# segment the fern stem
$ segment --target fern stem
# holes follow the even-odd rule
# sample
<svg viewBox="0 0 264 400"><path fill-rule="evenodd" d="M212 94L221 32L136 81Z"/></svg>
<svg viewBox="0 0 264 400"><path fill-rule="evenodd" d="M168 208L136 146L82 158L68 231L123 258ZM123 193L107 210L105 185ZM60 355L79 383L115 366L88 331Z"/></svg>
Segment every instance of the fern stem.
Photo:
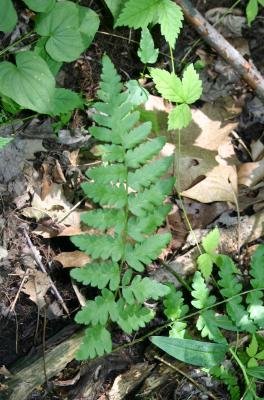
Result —
<svg viewBox="0 0 264 400"><path fill-rule="evenodd" d="M243 364L239 358L234 350L233 350L230 346L229 351L232 355L236 362L240 368L243 374L246 385L249 390L251 386L250 381L245 368Z"/></svg>
<svg viewBox="0 0 264 400"><path fill-rule="evenodd" d="M174 63L173 50L171 46L169 46L170 55L171 63L172 72L175 74L175 67Z"/></svg>

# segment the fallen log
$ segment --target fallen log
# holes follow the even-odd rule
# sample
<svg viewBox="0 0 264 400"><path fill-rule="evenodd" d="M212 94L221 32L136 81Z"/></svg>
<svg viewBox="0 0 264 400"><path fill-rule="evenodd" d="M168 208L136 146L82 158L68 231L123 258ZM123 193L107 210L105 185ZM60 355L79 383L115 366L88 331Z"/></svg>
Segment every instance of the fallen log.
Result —
<svg viewBox="0 0 264 400"><path fill-rule="evenodd" d="M264 78L260 73L252 62L248 61L208 22L196 8L192 4L189 0L174 0L182 9L186 19L188 22L204 40L209 45L232 66L241 77L256 93L262 100L264 103Z"/></svg>

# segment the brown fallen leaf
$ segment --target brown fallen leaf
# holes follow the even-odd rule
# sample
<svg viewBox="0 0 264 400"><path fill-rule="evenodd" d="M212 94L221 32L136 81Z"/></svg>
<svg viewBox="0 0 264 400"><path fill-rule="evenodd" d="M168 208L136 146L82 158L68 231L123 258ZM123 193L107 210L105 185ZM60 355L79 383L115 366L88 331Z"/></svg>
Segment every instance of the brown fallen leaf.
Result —
<svg viewBox="0 0 264 400"><path fill-rule="evenodd" d="M264 160L259 161L255 162L244 163L239 166L238 173L238 182L240 185L244 185L248 187L253 188L259 187L258 183L261 186L263 186L264 170Z"/></svg>
<svg viewBox="0 0 264 400"><path fill-rule="evenodd" d="M74 251L72 252L63 252L54 257L53 261L57 261L61 263L63 267L64 268L83 267L87 264L91 262L91 258L87 255L84 253L80 251Z"/></svg>
<svg viewBox="0 0 264 400"><path fill-rule="evenodd" d="M29 296L30 300L34 302L40 309L45 306L46 303L44 297L50 287L50 282L47 275L42 272L38 270L34 270L34 271L29 277L27 281L24 285L22 289L22 293L23 292Z"/></svg>

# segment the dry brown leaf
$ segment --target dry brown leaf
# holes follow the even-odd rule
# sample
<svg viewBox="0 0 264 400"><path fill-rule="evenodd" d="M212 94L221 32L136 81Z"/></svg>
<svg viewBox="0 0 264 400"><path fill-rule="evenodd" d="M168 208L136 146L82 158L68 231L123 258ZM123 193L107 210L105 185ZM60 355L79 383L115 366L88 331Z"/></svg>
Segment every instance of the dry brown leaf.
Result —
<svg viewBox="0 0 264 400"><path fill-rule="evenodd" d="M238 171L238 184L253 188L254 187L263 180L264 176L264 160L260 160L262 161L246 163L240 165Z"/></svg>
<svg viewBox="0 0 264 400"><path fill-rule="evenodd" d="M198 183L198 184L187 190L182 192L182 195L196 200L205 203L210 203L216 201L223 201L234 202L234 197L237 192L237 173L235 167L231 166L218 165L218 166L213 168L207 175L205 179Z"/></svg>
<svg viewBox="0 0 264 400"><path fill-rule="evenodd" d="M64 268L82 267L91 262L91 258L89 256L84 253L80 251L75 251L71 252L63 252L58 255L54 257L53 261L57 261L61 263Z"/></svg>
<svg viewBox="0 0 264 400"><path fill-rule="evenodd" d="M22 293L23 292L29 296L30 300L34 302L39 308L41 308L46 305L44 297L46 294L50 286L50 282L47 275L42 272L38 270L34 270L34 273L29 277L27 281L24 285L22 289Z"/></svg>

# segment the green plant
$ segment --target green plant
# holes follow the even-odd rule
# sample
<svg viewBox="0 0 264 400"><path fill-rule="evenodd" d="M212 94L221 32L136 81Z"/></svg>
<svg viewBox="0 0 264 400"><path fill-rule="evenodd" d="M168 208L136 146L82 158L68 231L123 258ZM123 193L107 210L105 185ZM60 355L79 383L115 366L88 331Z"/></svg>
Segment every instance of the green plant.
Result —
<svg viewBox="0 0 264 400"><path fill-rule="evenodd" d="M88 325L83 342L77 354L78 359L92 358L105 352L110 352L112 348L112 341L109 329L110 323L116 323L125 333L131 333L146 325L154 316L154 312L144 304L147 299L157 300L170 292L170 288L151 279L140 275L144 272L144 266L155 260L170 241L170 234L155 234L156 229L162 224L171 207L163 202L174 186L174 178L161 179L172 162L172 157L151 160L159 153L165 142L165 138L161 137L149 140L148 136L151 130L151 122L139 123L140 114L129 100L130 91L122 92L123 86L112 63L108 57L104 56L100 88L97 94L100 101L94 105L97 111L93 118L96 124L89 130L94 138L105 144L97 145L97 154L101 156L102 165L88 170L86 174L89 181L82 185L83 191L99 208L85 214L82 218L82 222L97 230L97 234L82 235L71 237L72 242L81 250L87 253L94 261L82 268L76 268L71 271L71 276L79 282L97 288L102 292L93 300L88 300L84 308L78 312L75 319L78 323Z"/></svg>
<svg viewBox="0 0 264 400"><path fill-rule="evenodd" d="M172 288L170 293L163 299L165 314L171 321L169 333L169 337L154 336L151 341L159 347L174 357L182 361L207 368L212 375L222 380L228 387L232 400L240 398L236 375L232 367L228 368L219 366L229 351L233 363L237 363L243 375L245 383L245 399L259 399L256 394L255 379L264 380L264 367L260 364L264 358L263 345L257 334L258 330L264 328L264 308L262 299L264 292L264 245L260 245L252 256L250 267L250 288L244 291L240 278L241 274L230 257L217 253L216 250L219 244L220 236L218 229L215 229L204 238L202 243L205 253L198 257L198 267L200 271L196 272L193 277L191 296L192 296L191 304L197 311L187 314L188 310L182 293ZM252 338L245 352L239 352L236 345L228 342L227 330L239 334L247 333ZM202 338L208 338L213 342L204 342L191 339L186 319L196 316L199 317L195 321L195 325ZM215 295L211 294L211 282L215 283L215 294L221 297L219 301ZM213 279L213 266L217 266L217 277Z"/></svg>
<svg viewBox="0 0 264 400"><path fill-rule="evenodd" d="M14 46L26 39L31 41L30 50L15 52L15 64L9 61L1 61L0 66L0 96L8 98L23 108L29 109L43 114L56 115L64 114L74 109L83 107L83 102L80 96L70 90L56 87L55 77L59 71L63 63L76 60L80 55L91 43L99 25L99 18L93 10L70 1L42 0L24 0L25 5L36 13L34 30L22 37L15 43L0 51L0 55L8 54ZM17 22L17 14L11 0L0 0L0 31L11 32Z"/></svg>
<svg viewBox="0 0 264 400"><path fill-rule="evenodd" d="M257 16L259 11L259 6L260 6L264 7L264 0L249 0L246 7L246 13L247 19L249 26L250 26Z"/></svg>

